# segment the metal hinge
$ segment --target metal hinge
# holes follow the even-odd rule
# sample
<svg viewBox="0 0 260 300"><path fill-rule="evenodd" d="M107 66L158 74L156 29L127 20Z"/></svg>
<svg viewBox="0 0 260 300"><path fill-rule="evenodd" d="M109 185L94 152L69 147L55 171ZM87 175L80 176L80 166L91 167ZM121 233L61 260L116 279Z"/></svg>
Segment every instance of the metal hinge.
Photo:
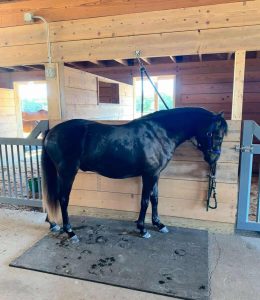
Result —
<svg viewBox="0 0 260 300"><path fill-rule="evenodd" d="M241 146L241 147L237 145L235 147L235 151L239 152L243 152L252 153L253 151L253 147L252 145L248 146Z"/></svg>

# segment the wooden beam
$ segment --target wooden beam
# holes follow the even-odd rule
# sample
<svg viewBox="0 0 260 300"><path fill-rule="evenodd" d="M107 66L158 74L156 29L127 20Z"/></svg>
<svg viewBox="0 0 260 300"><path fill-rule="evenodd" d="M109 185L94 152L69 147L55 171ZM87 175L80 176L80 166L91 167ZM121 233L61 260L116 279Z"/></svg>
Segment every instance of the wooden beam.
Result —
<svg viewBox="0 0 260 300"><path fill-rule="evenodd" d="M50 127L58 121L60 121L63 119L64 109L64 64L62 63L54 63L50 65L46 63L45 68L50 67L55 69L56 75L54 78L46 77L47 89L48 111L48 118L50 122Z"/></svg>
<svg viewBox="0 0 260 300"><path fill-rule="evenodd" d="M232 109L232 114L231 119L234 120L242 120L243 97L244 91L244 81L245 65L246 51L244 50L240 50L235 52L235 58L234 77L233 88Z"/></svg>
<svg viewBox="0 0 260 300"><path fill-rule="evenodd" d="M114 59L115 61L122 65L127 66L128 66L128 63L126 59Z"/></svg>
<svg viewBox="0 0 260 300"><path fill-rule="evenodd" d="M226 4L214 6L206 6L200 9L194 8L164 11L159 11L125 15L121 16L94 18L79 20L73 20L73 22L65 21L50 23L50 34L51 42L57 42L77 40L98 39L116 37L153 34L158 33L191 31L222 28L246 26L250 26L259 24L260 14L260 2L252 1L247 2L245 6L241 3ZM16 27L0 28L0 47L6 47L22 45L46 43L46 30L44 24L33 24ZM234 18L234 11L237 13ZM210 21L210 28L208 23Z"/></svg>
<svg viewBox="0 0 260 300"><path fill-rule="evenodd" d="M176 63L176 58L173 56L169 56L172 62Z"/></svg>
<svg viewBox="0 0 260 300"><path fill-rule="evenodd" d="M13 3L3 3L0 7L0 13L1 17L0 22L0 27L8 27L22 25L24 24L23 13L27 11L33 11L35 15L40 15L50 22L55 22L63 20L74 20L88 18L92 18L108 16L112 16L126 14L164 10L184 8L226 3L243 2L242 0L188 0L184 1L180 0L175 1L171 1L151 0L148 6L146 1L131 0L127 1L102 1L96 2L93 6L93 0L73 0L75 1L67 0L60 1L47 0L43 1L35 0L26 0Z"/></svg>

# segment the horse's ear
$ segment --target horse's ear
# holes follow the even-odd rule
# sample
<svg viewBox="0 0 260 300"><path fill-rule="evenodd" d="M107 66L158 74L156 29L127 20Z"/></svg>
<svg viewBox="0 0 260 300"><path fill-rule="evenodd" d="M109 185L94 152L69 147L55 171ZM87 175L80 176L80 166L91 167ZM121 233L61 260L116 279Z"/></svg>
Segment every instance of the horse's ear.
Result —
<svg viewBox="0 0 260 300"><path fill-rule="evenodd" d="M219 119L220 118L224 118L224 112L223 111L219 113L218 114Z"/></svg>
<svg viewBox="0 0 260 300"><path fill-rule="evenodd" d="M215 114L214 118L215 120L219 120L224 118L224 112L219 112L221 113Z"/></svg>

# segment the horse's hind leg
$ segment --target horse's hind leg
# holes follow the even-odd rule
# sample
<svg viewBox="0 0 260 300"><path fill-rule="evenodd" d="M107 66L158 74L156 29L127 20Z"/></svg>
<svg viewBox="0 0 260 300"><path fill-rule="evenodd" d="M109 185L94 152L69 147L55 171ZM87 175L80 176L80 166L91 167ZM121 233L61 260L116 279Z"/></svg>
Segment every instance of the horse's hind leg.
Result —
<svg viewBox="0 0 260 300"><path fill-rule="evenodd" d="M148 238L151 236L150 234L145 227L144 222L145 224L145 217L146 213L149 203L149 199L154 185L157 180L157 179L153 177L144 176L142 177L143 183L142 193L141 204L141 208L137 222L137 227L140 231L141 236L144 238Z"/></svg>
<svg viewBox="0 0 260 300"><path fill-rule="evenodd" d="M73 231L69 221L68 211L67 210L69 202L69 197L74 179L77 172L78 168L74 167L76 168L61 168L64 170L59 170L59 176L58 174L59 182L59 198L62 215L63 223L63 229L68 235L70 240L74 243L79 242L79 240L75 233Z"/></svg>
<svg viewBox="0 0 260 300"><path fill-rule="evenodd" d="M165 233L169 232L168 231L167 227L162 223L161 223L160 219L158 215L158 181L154 184L153 190L150 196L150 199L152 207L152 221L153 225L157 227L158 228L160 232Z"/></svg>
<svg viewBox="0 0 260 300"><path fill-rule="evenodd" d="M49 223L50 227L50 231L55 232L59 232L60 230L60 226L54 222L51 222L49 219L48 215L47 214L45 221Z"/></svg>

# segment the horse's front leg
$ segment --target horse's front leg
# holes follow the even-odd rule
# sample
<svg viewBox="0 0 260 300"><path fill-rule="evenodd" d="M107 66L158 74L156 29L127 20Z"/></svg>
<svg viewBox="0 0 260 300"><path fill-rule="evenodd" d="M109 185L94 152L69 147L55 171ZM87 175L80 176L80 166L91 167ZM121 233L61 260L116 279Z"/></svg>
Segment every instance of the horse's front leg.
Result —
<svg viewBox="0 0 260 300"><path fill-rule="evenodd" d="M157 227L160 232L164 233L168 233L169 231L167 227L162 223L161 222L158 213L158 181L154 184L153 190L150 196L151 206L152 204L152 224Z"/></svg>
<svg viewBox="0 0 260 300"><path fill-rule="evenodd" d="M149 203L150 196L154 185L156 181L156 179L152 177L147 177L143 176L142 178L143 182L142 194L141 201L141 207L138 220L137 221L137 227L140 231L141 236L144 238L150 238L151 235L150 234L145 227L145 219L146 213Z"/></svg>

